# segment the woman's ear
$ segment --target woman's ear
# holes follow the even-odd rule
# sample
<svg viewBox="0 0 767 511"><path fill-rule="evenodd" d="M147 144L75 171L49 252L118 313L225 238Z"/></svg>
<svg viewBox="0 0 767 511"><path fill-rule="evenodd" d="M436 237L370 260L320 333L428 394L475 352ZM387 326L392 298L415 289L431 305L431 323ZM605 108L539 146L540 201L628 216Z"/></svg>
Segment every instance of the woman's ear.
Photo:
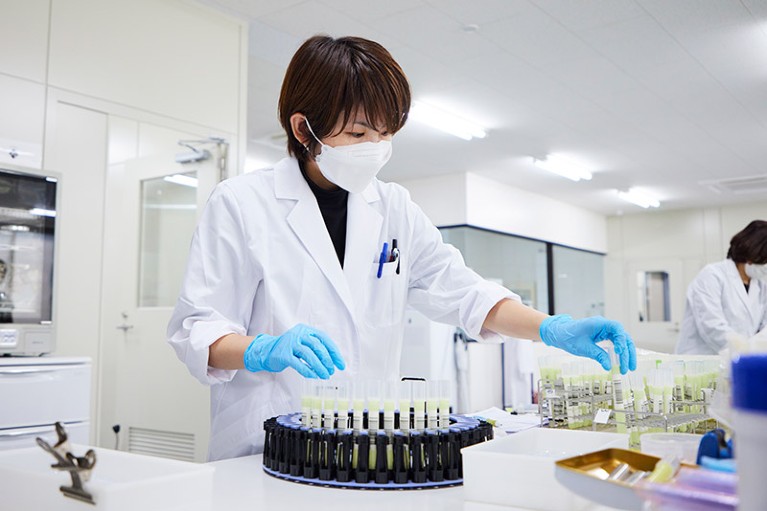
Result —
<svg viewBox="0 0 767 511"><path fill-rule="evenodd" d="M301 113L295 113L291 115L290 120L291 129L294 137L306 148L309 142L309 137L306 128L306 123L305 116Z"/></svg>

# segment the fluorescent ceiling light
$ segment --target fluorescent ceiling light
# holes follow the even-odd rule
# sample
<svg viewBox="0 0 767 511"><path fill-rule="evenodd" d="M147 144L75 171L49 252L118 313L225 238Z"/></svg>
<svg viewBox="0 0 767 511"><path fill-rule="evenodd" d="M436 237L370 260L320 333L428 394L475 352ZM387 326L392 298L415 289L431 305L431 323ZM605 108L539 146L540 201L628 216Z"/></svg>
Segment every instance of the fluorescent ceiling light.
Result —
<svg viewBox="0 0 767 511"><path fill-rule="evenodd" d="M631 188L626 192L622 191L618 191L618 197L623 200L644 208L652 207L656 208L660 206L660 201L651 194L635 188Z"/></svg>
<svg viewBox="0 0 767 511"><path fill-rule="evenodd" d="M39 208L33 208L29 210L30 214L39 216L54 217L56 216L56 212L52 210L50 210Z"/></svg>
<svg viewBox="0 0 767 511"><path fill-rule="evenodd" d="M540 160L533 158L534 165L540 168L577 182L580 180L590 180L592 176L591 172L582 167L581 165L567 158L557 155L548 155L545 160Z"/></svg>
<svg viewBox="0 0 767 511"><path fill-rule="evenodd" d="M465 140L470 140L473 138L484 138L487 134L486 130L482 127L460 116L421 102L415 101L412 106L408 116L410 118L456 136Z"/></svg>
<svg viewBox="0 0 767 511"><path fill-rule="evenodd" d="M21 225L9 224L8 225L4 225L0 226L0 230L8 231L21 232L28 232L30 231L30 227L25 225Z"/></svg>
<svg viewBox="0 0 767 511"><path fill-rule="evenodd" d="M198 184L198 179L187 175L179 174L172 175L163 177L164 181L190 187L197 188Z"/></svg>

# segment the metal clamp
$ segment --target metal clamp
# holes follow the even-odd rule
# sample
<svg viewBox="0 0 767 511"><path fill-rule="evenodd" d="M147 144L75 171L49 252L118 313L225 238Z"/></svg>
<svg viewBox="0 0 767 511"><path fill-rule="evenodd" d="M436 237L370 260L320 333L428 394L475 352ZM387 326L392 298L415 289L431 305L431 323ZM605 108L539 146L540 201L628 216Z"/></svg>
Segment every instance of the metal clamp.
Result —
<svg viewBox="0 0 767 511"><path fill-rule="evenodd" d="M69 450L71 449L67 434L62 424L58 421L55 425L58 438L57 442L53 447L41 437L36 438L37 444L54 457L58 461L51 468L68 472L72 481L72 486L60 486L60 491L66 496L95 505L92 495L84 489L83 483L89 481L94 466L96 462L96 454L91 448L81 457L76 456Z"/></svg>

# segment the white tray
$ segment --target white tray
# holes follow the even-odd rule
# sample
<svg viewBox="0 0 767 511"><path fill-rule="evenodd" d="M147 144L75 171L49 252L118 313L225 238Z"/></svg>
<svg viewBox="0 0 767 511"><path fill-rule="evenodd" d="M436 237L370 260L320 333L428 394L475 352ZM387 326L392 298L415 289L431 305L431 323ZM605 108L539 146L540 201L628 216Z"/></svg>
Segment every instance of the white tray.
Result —
<svg viewBox="0 0 767 511"><path fill-rule="evenodd" d="M512 506L545 511L578 511L591 506L590 502L574 494L555 480L555 460L613 447L627 448L629 436L624 434L542 428L535 428L462 449L464 484L464 493L466 500L506 506Z"/></svg>
<svg viewBox="0 0 767 511"><path fill-rule="evenodd" d="M99 448L93 448L96 453L96 462L90 481L84 484L85 489L93 495L96 506L63 495L58 487L72 485L69 474L50 468L57 461L40 447L34 447L0 452L0 493L4 509L54 509L58 511L168 511L179 510L209 511L211 503L214 467L207 465L147 456ZM74 445L71 452L81 457L92 447Z"/></svg>

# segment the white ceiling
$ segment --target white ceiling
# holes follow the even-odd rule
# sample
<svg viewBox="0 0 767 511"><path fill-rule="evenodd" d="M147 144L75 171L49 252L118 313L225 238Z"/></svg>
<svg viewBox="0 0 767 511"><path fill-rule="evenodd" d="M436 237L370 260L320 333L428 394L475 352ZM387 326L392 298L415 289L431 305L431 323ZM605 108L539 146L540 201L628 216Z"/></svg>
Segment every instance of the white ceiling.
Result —
<svg viewBox="0 0 767 511"><path fill-rule="evenodd" d="M616 198L616 190L636 186L653 193L662 201L661 208L683 208L757 201L767 197L767 192L717 193L701 181L767 175L767 0L201 0L206 4L250 20L250 37L248 133L250 157L268 164L280 158L283 152L269 145L281 130L277 117L277 103L282 77L291 56L305 38L318 33L361 36L378 41L390 50L410 79L414 98L453 110L487 127L487 138L465 141L411 121L394 139L394 155L381 174L383 180L399 180L469 171L607 215L641 210ZM567 155L593 168L593 180L575 183L533 167L530 157L544 157L548 152Z"/></svg>

